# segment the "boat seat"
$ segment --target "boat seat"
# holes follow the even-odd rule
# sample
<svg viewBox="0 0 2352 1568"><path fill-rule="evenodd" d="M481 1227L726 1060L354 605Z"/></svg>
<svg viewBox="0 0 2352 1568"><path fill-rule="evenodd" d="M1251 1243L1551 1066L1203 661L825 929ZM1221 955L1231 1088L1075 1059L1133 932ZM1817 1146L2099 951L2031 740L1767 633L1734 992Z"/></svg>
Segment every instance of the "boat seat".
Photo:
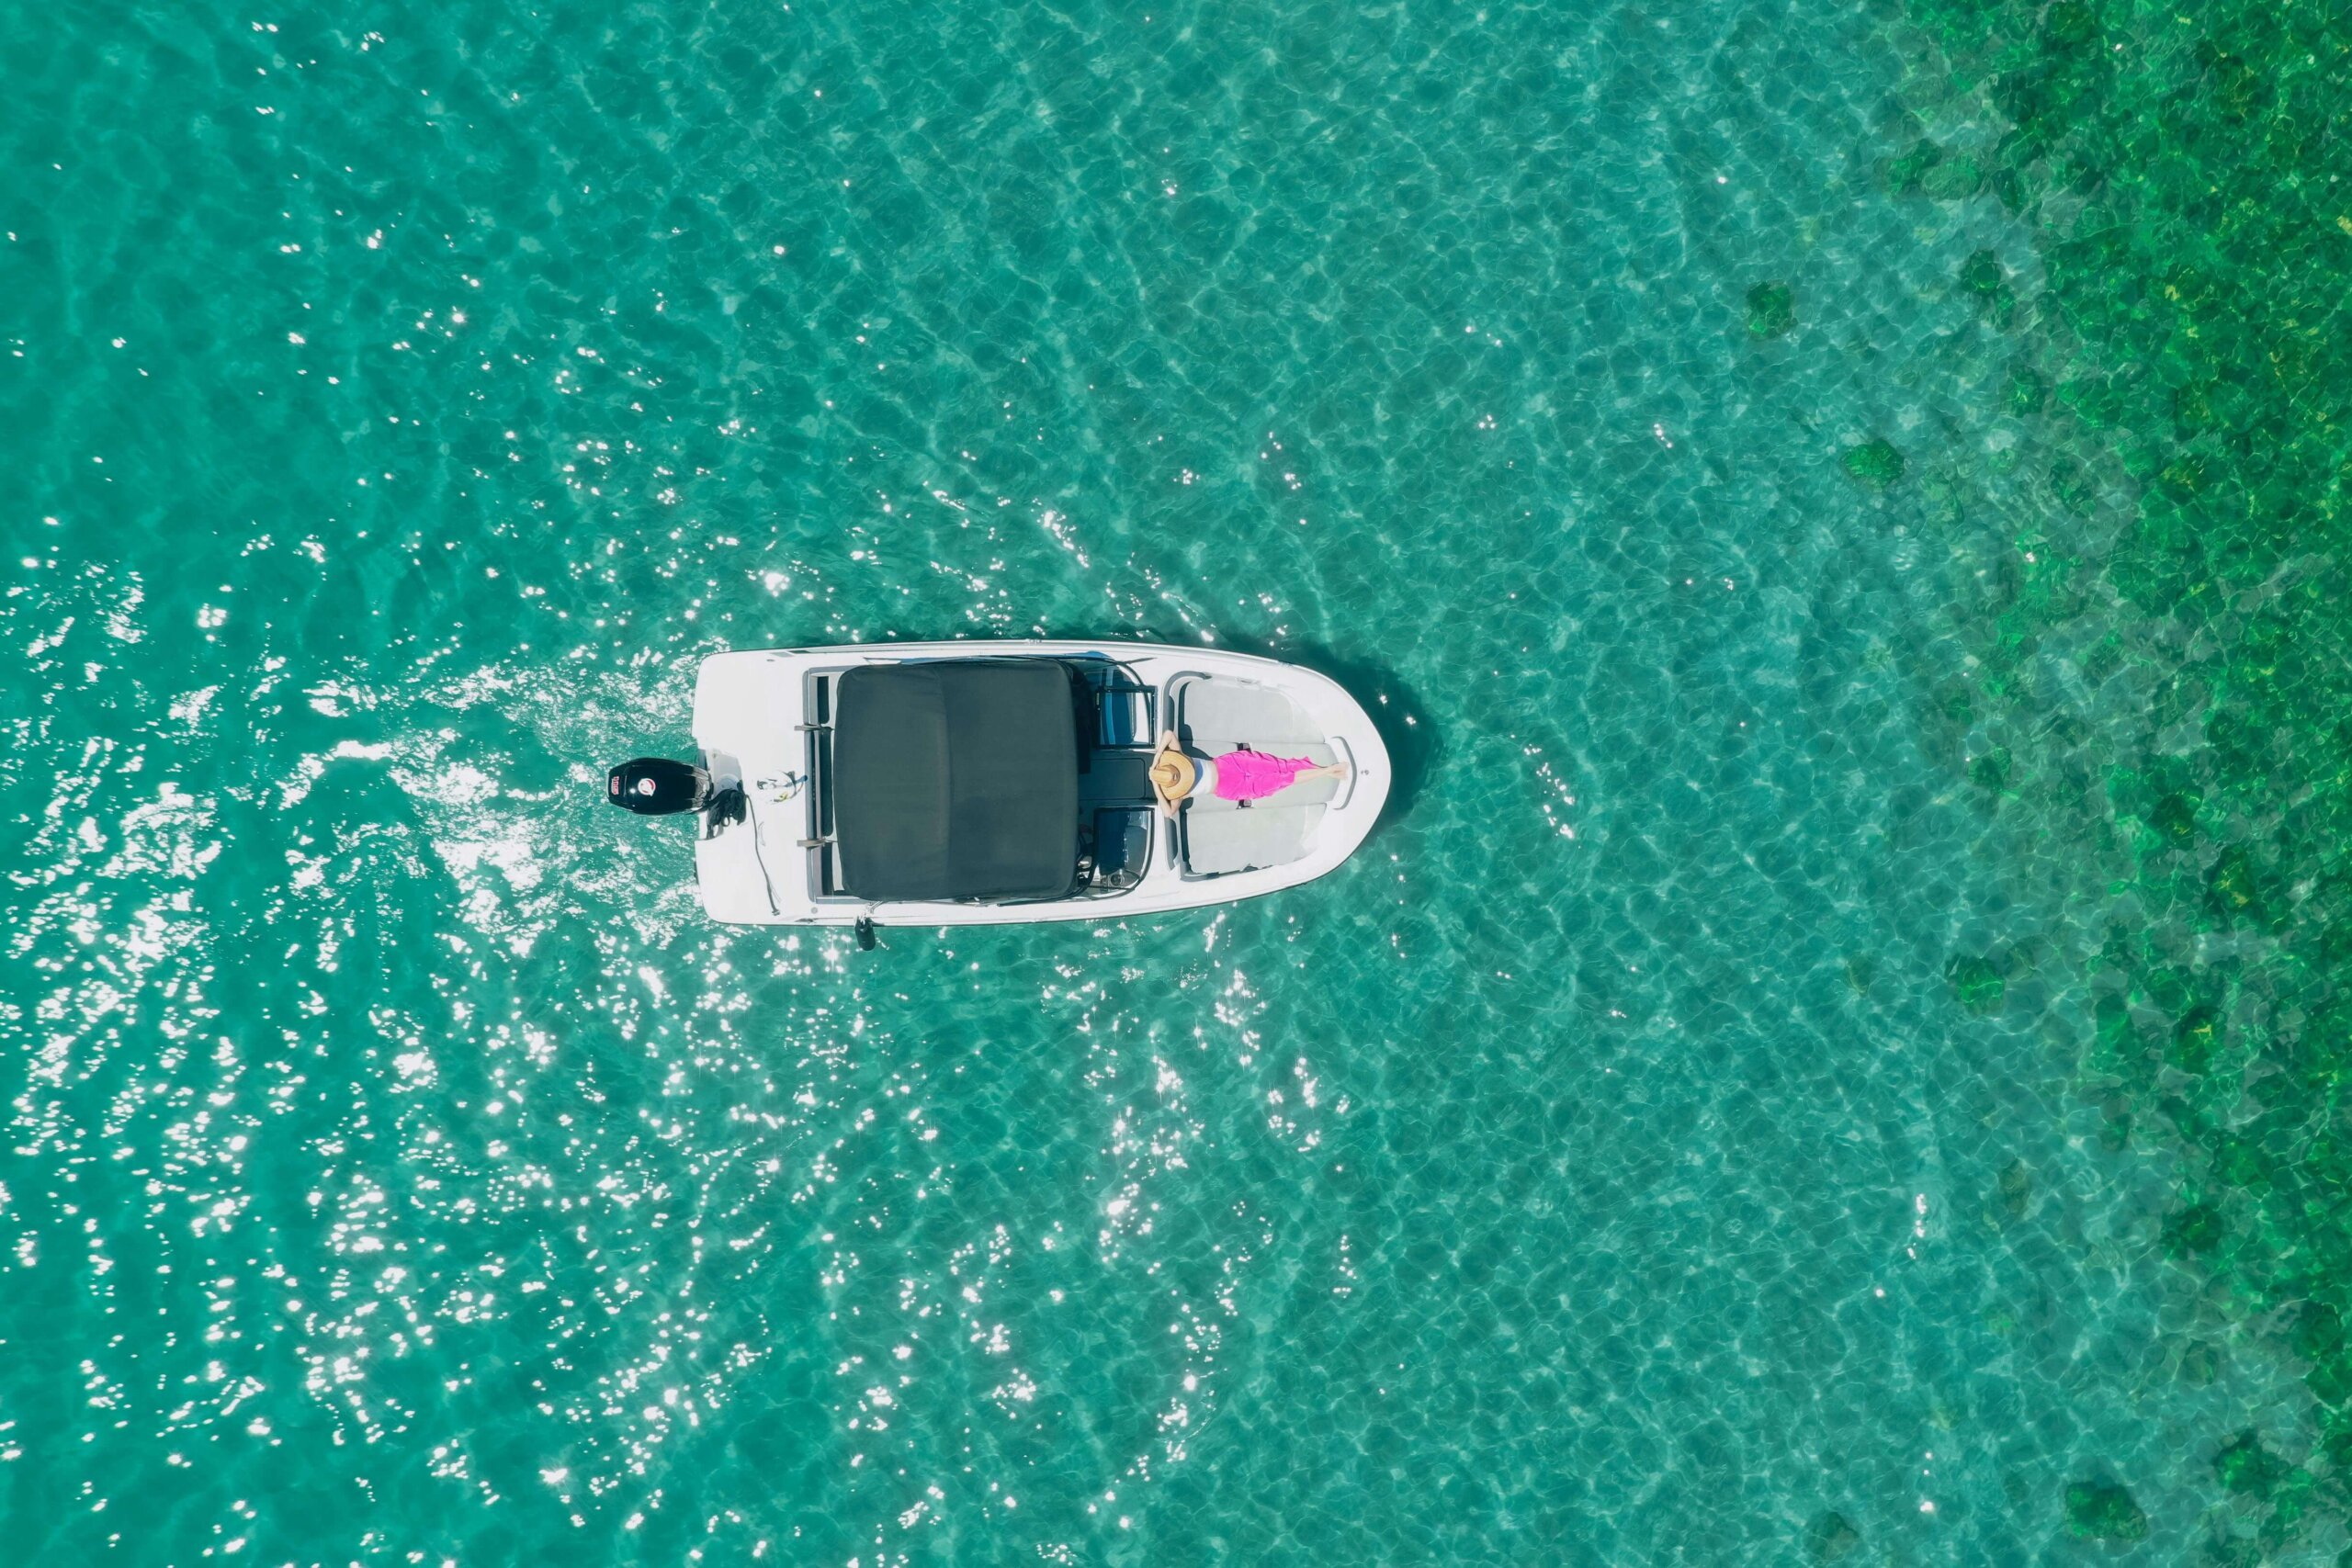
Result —
<svg viewBox="0 0 2352 1568"><path fill-rule="evenodd" d="M1243 748L1286 757L1306 757L1317 766L1327 766L1340 760L1321 731L1285 694L1273 688L1237 680L1196 677L1182 682L1178 691L1177 727L1181 744L1196 758L1211 758ZM1336 795L1343 781L1326 777L1295 784L1273 798L1283 807L1313 807L1318 808ZM1205 813L1233 812L1239 803L1219 800L1205 791L1195 796L1189 809ZM1269 809L1272 801L1254 803L1251 811Z"/></svg>
<svg viewBox="0 0 2352 1568"><path fill-rule="evenodd" d="M1298 860L1306 852L1308 840L1325 809L1319 804L1275 806L1262 801L1247 810L1227 809L1200 810L1197 801L1184 813L1183 852L1186 869L1195 875L1210 875L1276 866Z"/></svg>
<svg viewBox="0 0 2352 1568"><path fill-rule="evenodd" d="M1326 736L1285 694L1273 688L1237 680L1195 677L1181 682L1176 718L1180 739L1188 749L1210 750L1204 738L1223 737L1247 742L1251 748L1291 755L1302 754L1292 748L1322 744Z"/></svg>
<svg viewBox="0 0 2352 1568"><path fill-rule="evenodd" d="M1282 865L1301 858L1342 781L1326 777L1299 783L1275 795L1247 804L1220 799L1206 790L1195 794L1184 808L1183 854L1186 869L1194 875L1211 875ZM1306 757L1318 767L1340 760L1323 734L1287 694L1272 687L1233 679L1195 677L1178 687L1175 719L1181 744L1196 758L1211 758L1245 748L1284 757Z"/></svg>
<svg viewBox="0 0 2352 1568"><path fill-rule="evenodd" d="M1097 748L1092 754L1092 766L1079 776L1080 808L1102 807L1151 806L1155 798L1148 776L1153 752L1140 748Z"/></svg>

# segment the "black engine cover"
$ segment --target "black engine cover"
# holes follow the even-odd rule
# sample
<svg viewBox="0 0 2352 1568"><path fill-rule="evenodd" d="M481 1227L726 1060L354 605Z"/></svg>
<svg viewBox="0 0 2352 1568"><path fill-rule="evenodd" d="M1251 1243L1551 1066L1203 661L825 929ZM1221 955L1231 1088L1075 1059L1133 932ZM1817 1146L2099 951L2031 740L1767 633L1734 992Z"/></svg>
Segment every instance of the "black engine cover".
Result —
<svg viewBox="0 0 2352 1568"><path fill-rule="evenodd" d="M608 773L608 803L642 815L670 815L699 809L707 803L713 791L709 775L700 767L666 758L639 758L614 766Z"/></svg>

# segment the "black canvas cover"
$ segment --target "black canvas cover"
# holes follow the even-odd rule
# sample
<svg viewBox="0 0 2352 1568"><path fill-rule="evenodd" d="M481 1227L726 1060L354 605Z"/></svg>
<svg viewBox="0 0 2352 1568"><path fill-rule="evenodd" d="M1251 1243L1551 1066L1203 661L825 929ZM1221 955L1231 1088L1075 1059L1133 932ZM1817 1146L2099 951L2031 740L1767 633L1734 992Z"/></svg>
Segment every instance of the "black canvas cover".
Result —
<svg viewBox="0 0 2352 1568"><path fill-rule="evenodd" d="M838 683L834 707L831 784L835 833L847 892L872 900L994 899L1056 897L1070 890L1078 862L1078 737L1070 676L1062 665L1049 660L970 660L863 666L846 671Z"/></svg>

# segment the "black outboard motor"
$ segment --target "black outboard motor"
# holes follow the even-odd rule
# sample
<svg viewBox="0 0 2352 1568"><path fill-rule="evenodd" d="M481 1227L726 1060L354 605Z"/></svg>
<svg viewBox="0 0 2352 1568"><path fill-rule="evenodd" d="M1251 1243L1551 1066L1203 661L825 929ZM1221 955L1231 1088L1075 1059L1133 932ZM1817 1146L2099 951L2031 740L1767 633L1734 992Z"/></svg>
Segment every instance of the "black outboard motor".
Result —
<svg viewBox="0 0 2352 1568"><path fill-rule="evenodd" d="M639 814L669 815L698 810L710 803L714 791L709 774L701 767L665 758L639 758L611 768L608 774L608 803Z"/></svg>

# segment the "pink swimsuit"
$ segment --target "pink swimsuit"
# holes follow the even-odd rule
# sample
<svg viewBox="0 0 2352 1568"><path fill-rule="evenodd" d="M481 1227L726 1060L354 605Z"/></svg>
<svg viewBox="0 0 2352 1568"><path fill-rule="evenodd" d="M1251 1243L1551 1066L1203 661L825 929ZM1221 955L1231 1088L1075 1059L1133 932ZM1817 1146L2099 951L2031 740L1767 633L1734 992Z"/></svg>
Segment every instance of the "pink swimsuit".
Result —
<svg viewBox="0 0 2352 1568"><path fill-rule="evenodd" d="M1255 800L1268 796L1291 784L1298 773L1317 766L1309 758L1283 758L1250 750L1236 750L1216 757L1214 792L1217 798L1238 801Z"/></svg>

